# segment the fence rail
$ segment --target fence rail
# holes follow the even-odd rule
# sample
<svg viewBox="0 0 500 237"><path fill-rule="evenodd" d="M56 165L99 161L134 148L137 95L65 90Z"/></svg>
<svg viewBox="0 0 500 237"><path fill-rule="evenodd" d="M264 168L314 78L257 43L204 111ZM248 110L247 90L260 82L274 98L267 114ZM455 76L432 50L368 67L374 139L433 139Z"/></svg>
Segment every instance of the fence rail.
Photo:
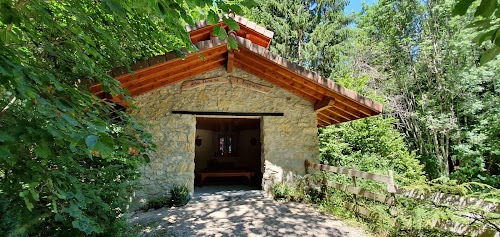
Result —
<svg viewBox="0 0 500 237"><path fill-rule="evenodd" d="M388 204L391 209L391 213L393 216L397 215L397 210L394 205L396 204L395 197L396 194L404 196L446 205L467 207L476 206L488 212L500 213L500 204L483 200L456 195L425 191L407 190L394 184L393 174L391 170L388 171L389 175L383 175L360 171L355 170L355 166L351 169L342 168L328 165L311 163L307 160L304 162L306 175L310 173L310 168L321 171L326 171L335 173L348 175L352 177L353 185L351 186L337 183L326 180L326 176L323 176L322 183L326 191L330 187L353 194L354 199L354 203L345 202L345 207L348 209L371 219L377 219L377 214L364 207L356 204L356 199L358 195L368 199ZM464 224L447 220L441 221L434 220L433 226L459 234L464 234L478 236L499 236L500 233L491 228L484 228L481 230L471 229L469 225ZM387 184L387 191L389 195L380 194L357 187L356 186L356 178L362 178L382 182ZM390 223L395 224L395 219ZM473 220L470 217L465 219Z"/></svg>

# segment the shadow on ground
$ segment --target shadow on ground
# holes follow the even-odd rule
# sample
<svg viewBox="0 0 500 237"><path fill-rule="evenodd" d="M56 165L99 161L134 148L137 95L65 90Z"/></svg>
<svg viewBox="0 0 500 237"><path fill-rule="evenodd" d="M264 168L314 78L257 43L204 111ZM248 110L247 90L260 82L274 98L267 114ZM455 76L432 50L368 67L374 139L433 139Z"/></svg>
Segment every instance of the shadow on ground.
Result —
<svg viewBox="0 0 500 237"><path fill-rule="evenodd" d="M306 204L278 202L265 198L261 195L256 195L255 190L241 191L232 195L195 195L195 199L183 207L164 208L152 211L135 213L128 218L129 225L139 228L138 236L366 236L362 230L348 226L329 215L320 214L311 207Z"/></svg>

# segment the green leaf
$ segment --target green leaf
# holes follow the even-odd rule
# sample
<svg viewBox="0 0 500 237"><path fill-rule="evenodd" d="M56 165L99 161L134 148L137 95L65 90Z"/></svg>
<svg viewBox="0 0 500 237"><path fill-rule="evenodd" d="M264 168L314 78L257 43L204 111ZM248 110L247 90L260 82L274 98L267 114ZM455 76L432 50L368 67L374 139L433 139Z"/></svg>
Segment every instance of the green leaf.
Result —
<svg viewBox="0 0 500 237"><path fill-rule="evenodd" d="M80 123L76 120L75 119L74 117L66 113L61 113L61 116L72 125L76 127L80 127Z"/></svg>
<svg viewBox="0 0 500 237"><path fill-rule="evenodd" d="M180 14L183 19L187 24L192 26L196 24L195 23L192 17L187 14L187 12L183 12Z"/></svg>
<svg viewBox="0 0 500 237"><path fill-rule="evenodd" d="M39 201L39 195L34 189L30 187L30 188L29 190L32 196L33 200L38 201Z"/></svg>
<svg viewBox="0 0 500 237"><path fill-rule="evenodd" d="M219 15L217 14L212 10L211 9L208 13L207 20L209 25L213 25L219 23Z"/></svg>
<svg viewBox="0 0 500 237"><path fill-rule="evenodd" d="M14 138L9 134L4 132L0 132L0 142L13 141L14 141Z"/></svg>
<svg viewBox="0 0 500 237"><path fill-rule="evenodd" d="M225 29L224 28L219 26L215 26L213 29L214 36L216 36L220 38L221 40L225 40L227 38L227 34Z"/></svg>
<svg viewBox="0 0 500 237"><path fill-rule="evenodd" d="M123 15L126 13L126 9L121 6L120 1L114 0L103 0L102 3L105 4L104 7L106 10L110 11L111 15L114 12L118 13L119 15Z"/></svg>
<svg viewBox="0 0 500 237"><path fill-rule="evenodd" d="M230 38L228 38L228 43L229 41L228 46L228 50L229 50L233 49L238 50L238 46L236 42L235 43L234 39Z"/></svg>
<svg viewBox="0 0 500 237"><path fill-rule="evenodd" d="M224 12L229 12L229 8L227 3L220 1L217 2L217 7L223 11Z"/></svg>
<svg viewBox="0 0 500 237"><path fill-rule="evenodd" d="M65 219L67 218L62 215L58 213L55 215L55 221L57 221L61 222L67 220Z"/></svg>
<svg viewBox="0 0 500 237"><path fill-rule="evenodd" d="M74 198L75 196L73 192L69 191L70 192L66 192L66 197L69 198ZM74 205L70 206L73 207L73 206Z"/></svg>
<svg viewBox="0 0 500 237"><path fill-rule="evenodd" d="M245 0L241 2L240 3L240 4L248 8L251 8L257 6L257 3L253 0Z"/></svg>
<svg viewBox="0 0 500 237"><path fill-rule="evenodd" d="M477 9L474 15L475 16L482 16L486 18L487 18L492 15L496 8L497 4L497 0L482 0L480 5Z"/></svg>
<svg viewBox="0 0 500 237"><path fill-rule="evenodd" d="M203 56L204 55L199 54L198 56L204 61L207 59Z"/></svg>
<svg viewBox="0 0 500 237"><path fill-rule="evenodd" d="M99 139L98 138L98 137L94 135L89 135L91 136L88 136L85 140L87 147L92 150L96 145L97 144Z"/></svg>
<svg viewBox="0 0 500 237"><path fill-rule="evenodd" d="M9 145L4 145L0 146L0 158L7 158L11 156L12 155L8 146Z"/></svg>
<svg viewBox="0 0 500 237"><path fill-rule="evenodd" d="M466 26L466 28L486 28L491 26L490 21L491 20L487 19L485 20L479 20L472 23Z"/></svg>
<svg viewBox="0 0 500 237"><path fill-rule="evenodd" d="M243 9L238 5L234 4L232 5L229 6L229 7L233 13L235 13L237 15L243 15L244 13Z"/></svg>
<svg viewBox="0 0 500 237"><path fill-rule="evenodd" d="M22 191L24 192L20 192L19 195L19 196L24 198L25 197L26 197L29 192L30 191Z"/></svg>
<svg viewBox="0 0 500 237"><path fill-rule="evenodd" d="M231 30L239 30L240 28L239 24L232 18L228 17L224 17L223 20L223 22L227 25L228 25Z"/></svg>
<svg viewBox="0 0 500 237"><path fill-rule="evenodd" d="M158 8L161 14L164 15L165 15L166 11L165 6L164 8L163 2L158 2Z"/></svg>
<svg viewBox="0 0 500 237"><path fill-rule="evenodd" d="M113 152L114 148L114 144L113 140L108 134L104 133L100 133L99 136L99 141L94 148L95 151L99 152L99 154L100 156L105 158L107 157Z"/></svg>
<svg viewBox="0 0 500 237"><path fill-rule="evenodd" d="M493 47L487 50L487 51L483 53L480 59L480 64L483 65L493 59L500 53L500 47Z"/></svg>
<svg viewBox="0 0 500 237"><path fill-rule="evenodd" d="M26 206L30 212L34 207L34 206L29 200L27 197L24 197L24 199Z"/></svg>
<svg viewBox="0 0 500 237"><path fill-rule="evenodd" d="M42 145L38 145L40 146L36 146L34 149L36 155L43 158L47 158L51 155L51 151L49 147Z"/></svg>
<svg viewBox="0 0 500 237"><path fill-rule="evenodd" d="M494 44L498 47L500 47L500 27L499 30L498 28L492 38L492 42L494 42Z"/></svg>
<svg viewBox="0 0 500 237"><path fill-rule="evenodd" d="M453 9L452 14L452 16L463 15L465 14L470 6L475 0L462 0L458 2Z"/></svg>
<svg viewBox="0 0 500 237"><path fill-rule="evenodd" d="M483 33L479 33L476 37L471 40L471 42L478 44L480 44L487 40L489 40L493 37L494 33L498 30L493 30Z"/></svg>
<svg viewBox="0 0 500 237"><path fill-rule="evenodd" d="M57 215L62 216L58 213L57 212L58 212L57 207L57 203L55 199L53 199L52 202L52 208L53 212L56 212L57 213L56 216L56 222L57 220Z"/></svg>
<svg viewBox="0 0 500 237"><path fill-rule="evenodd" d="M21 43L18 37L12 30L4 29L0 29L0 41L2 41L4 45L15 44Z"/></svg>

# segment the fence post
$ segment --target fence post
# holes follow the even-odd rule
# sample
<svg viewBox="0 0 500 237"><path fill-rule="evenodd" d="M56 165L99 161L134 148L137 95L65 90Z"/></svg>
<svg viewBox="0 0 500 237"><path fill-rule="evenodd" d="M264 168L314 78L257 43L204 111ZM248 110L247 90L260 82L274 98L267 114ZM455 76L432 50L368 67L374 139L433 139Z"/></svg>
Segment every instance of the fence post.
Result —
<svg viewBox="0 0 500 237"><path fill-rule="evenodd" d="M353 174L352 178L353 182L353 187L356 187L356 178ZM355 206L356 204L356 194L353 194L353 202ZM356 166L354 163L352 166L352 170L354 171L356 170ZM354 172L353 173L354 175Z"/></svg>
<svg viewBox="0 0 500 237"><path fill-rule="evenodd" d="M392 194L395 194L396 192L395 183L394 185L393 171L391 170L388 171L389 177L389 183L387 185L387 191Z"/></svg>
<svg viewBox="0 0 500 237"><path fill-rule="evenodd" d="M310 164L308 160L306 159L304 162L305 170L305 174L308 174L308 170L309 164Z"/></svg>
<svg viewBox="0 0 500 237"><path fill-rule="evenodd" d="M324 171L320 171L323 173L323 178L322 182L324 194L324 198L327 198L328 194L328 190L326 176L327 176L326 173L328 172Z"/></svg>

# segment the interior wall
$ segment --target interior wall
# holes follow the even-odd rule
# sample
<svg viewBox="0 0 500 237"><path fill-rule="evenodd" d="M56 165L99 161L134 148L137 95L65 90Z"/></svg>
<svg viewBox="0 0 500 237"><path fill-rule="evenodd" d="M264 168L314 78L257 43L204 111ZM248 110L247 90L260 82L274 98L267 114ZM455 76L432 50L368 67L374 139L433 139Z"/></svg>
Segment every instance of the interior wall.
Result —
<svg viewBox="0 0 500 237"><path fill-rule="evenodd" d="M260 130L260 124L256 124L257 128L252 128L232 131L239 136L234 140L233 149L235 149L236 154L233 156L221 157L216 155L218 144L218 131L197 128L196 132L196 136L203 140L202 141L201 145L195 147L195 174L206 168L244 168L260 172L262 168L261 165L261 153ZM252 138L256 140L252 145Z"/></svg>
<svg viewBox="0 0 500 237"><path fill-rule="evenodd" d="M214 153L214 146L215 142L213 141L214 131L202 129L197 129L196 132L196 137L202 138L202 142L200 146L195 146L195 173L199 172L199 171L208 167L208 163L209 161L212 157Z"/></svg>
<svg viewBox="0 0 500 237"><path fill-rule="evenodd" d="M261 169L260 159L261 154L260 137L260 129L258 128L256 129L252 129L240 131L240 155L241 165L242 165L256 171L260 171ZM253 138L257 139L255 145L251 145L251 139Z"/></svg>

